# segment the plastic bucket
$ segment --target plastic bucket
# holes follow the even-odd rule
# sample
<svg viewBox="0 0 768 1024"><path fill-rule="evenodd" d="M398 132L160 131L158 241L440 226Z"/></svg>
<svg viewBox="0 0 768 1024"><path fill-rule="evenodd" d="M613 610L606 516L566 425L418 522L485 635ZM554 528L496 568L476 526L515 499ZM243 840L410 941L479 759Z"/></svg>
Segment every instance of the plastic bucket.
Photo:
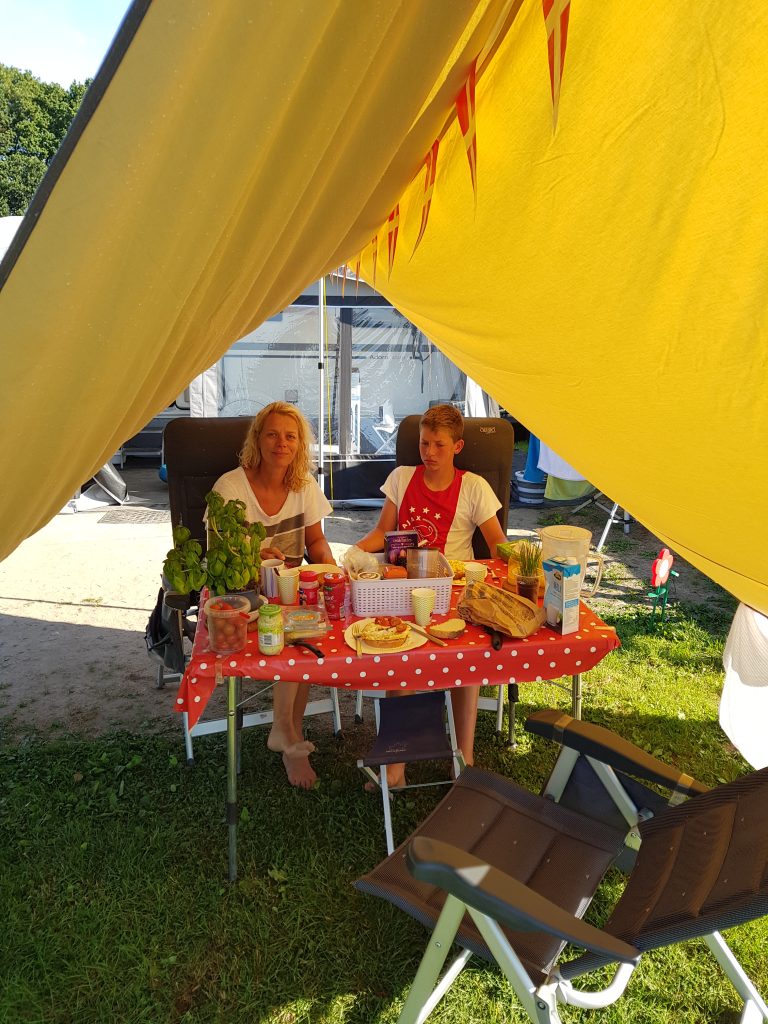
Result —
<svg viewBox="0 0 768 1024"><path fill-rule="evenodd" d="M518 500L521 504L530 505L539 505L543 504L546 485L546 478L540 482L532 482L524 480L524 471L516 471L514 474L514 485Z"/></svg>
<svg viewBox="0 0 768 1024"><path fill-rule="evenodd" d="M594 583L586 592L593 595L599 586L603 565L602 555L590 551L592 536L591 532L584 528L565 525L542 527L538 530L542 544L542 561L551 558L566 557L578 559L580 567L580 588L584 588L584 578L588 564L594 561L597 565Z"/></svg>

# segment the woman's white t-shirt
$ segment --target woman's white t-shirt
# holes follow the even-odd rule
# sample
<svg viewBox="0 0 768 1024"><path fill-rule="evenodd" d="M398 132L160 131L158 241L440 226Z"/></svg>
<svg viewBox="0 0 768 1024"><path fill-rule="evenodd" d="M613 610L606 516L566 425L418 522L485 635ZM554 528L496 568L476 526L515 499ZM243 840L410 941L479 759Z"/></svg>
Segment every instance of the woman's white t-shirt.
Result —
<svg viewBox="0 0 768 1024"><path fill-rule="evenodd" d="M287 562L300 563L305 551L305 528L319 522L332 511L332 507L315 480L311 479L300 491L290 491L281 509L274 515L267 515L258 503L243 468L239 467L222 475L212 488L226 500L239 499L246 504L246 517L249 522L263 522L267 535L261 546L278 548L284 553Z"/></svg>

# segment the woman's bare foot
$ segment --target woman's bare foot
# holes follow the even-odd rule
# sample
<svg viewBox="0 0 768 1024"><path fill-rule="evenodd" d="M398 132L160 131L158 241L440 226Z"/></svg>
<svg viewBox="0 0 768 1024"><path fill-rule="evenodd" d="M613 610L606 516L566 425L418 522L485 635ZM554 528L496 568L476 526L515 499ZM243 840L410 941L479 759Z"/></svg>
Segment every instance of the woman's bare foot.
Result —
<svg viewBox="0 0 768 1024"><path fill-rule="evenodd" d="M273 725L267 740L267 746L271 751L283 753L290 749L295 751L302 747L304 754L310 754L315 750L315 746L310 741L306 741L279 728Z"/></svg>
<svg viewBox="0 0 768 1024"><path fill-rule="evenodd" d="M317 775L310 764L308 758L308 753L315 749L311 743L301 742L288 747L282 753L282 758L290 785L307 790L312 788L317 779ZM304 748L310 747L309 752Z"/></svg>
<svg viewBox="0 0 768 1024"><path fill-rule="evenodd" d="M405 768L405 764L392 764L387 766L387 780L390 790L400 788L406 786ZM368 780L364 785L365 792L374 793L380 791L380 786Z"/></svg>

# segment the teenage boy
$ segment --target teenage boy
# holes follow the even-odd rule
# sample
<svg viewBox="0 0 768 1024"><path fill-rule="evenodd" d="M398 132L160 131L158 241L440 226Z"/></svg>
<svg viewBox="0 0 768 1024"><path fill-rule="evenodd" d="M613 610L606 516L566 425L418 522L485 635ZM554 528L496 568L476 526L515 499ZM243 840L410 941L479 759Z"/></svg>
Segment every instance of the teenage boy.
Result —
<svg viewBox="0 0 768 1024"><path fill-rule="evenodd" d="M384 550L384 533L395 530L412 529L417 530L421 545L439 548L448 558L466 560L474 558L471 543L475 529L479 527L491 553L507 539L495 514L501 505L488 483L481 476L454 468L454 458L463 448L464 418L454 406L445 404L431 407L420 419L419 446L423 466L398 466L388 477L381 489L386 498L378 523L357 545L364 551L374 552ZM458 744L468 765L474 763L473 751L479 689L475 685L451 691ZM405 784L405 765L389 765L388 778L390 788Z"/></svg>

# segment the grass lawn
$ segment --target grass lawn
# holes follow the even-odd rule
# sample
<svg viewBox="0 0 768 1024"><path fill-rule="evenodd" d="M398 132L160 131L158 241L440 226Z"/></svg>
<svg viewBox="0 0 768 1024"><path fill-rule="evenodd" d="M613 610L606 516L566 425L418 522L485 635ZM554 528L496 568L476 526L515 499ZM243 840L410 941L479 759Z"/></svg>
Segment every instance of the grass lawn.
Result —
<svg viewBox="0 0 768 1024"><path fill-rule="evenodd" d="M264 1022L279 1024L395 1022L428 935L423 928L383 902L356 894L350 883L384 856L381 801L365 796L352 752L323 737L315 760L323 782L310 794L289 790L278 759L266 751L264 730L250 730L244 735L239 883L226 884L225 747L222 735L196 740L197 767L184 766L181 738L114 735L97 741L5 742L0 753L0 965L0 1023L99 1024L103 1022ZM733 611L727 602L673 609L669 622L652 635L632 610L609 619L617 628L624 645L586 677L584 715L619 732L711 785L749 770L717 727L722 644ZM645 956L618 1006L597 1013L563 1008L563 1019L608 1022L728 1022L738 1020L735 994L702 944L696 942ZM525 1020L499 971L474 960L430 1020L466 1024ZM521 731L519 750L510 753L494 741L492 715L480 714L477 761L537 790L554 758L554 747ZM737 928L726 936L762 993L768 993L768 927L762 922ZM403 839L440 796L438 790L394 801L395 838ZM522 685L520 712L552 705L568 708L568 696L550 685ZM610 876L589 917L598 921L619 889L619 878Z"/></svg>

